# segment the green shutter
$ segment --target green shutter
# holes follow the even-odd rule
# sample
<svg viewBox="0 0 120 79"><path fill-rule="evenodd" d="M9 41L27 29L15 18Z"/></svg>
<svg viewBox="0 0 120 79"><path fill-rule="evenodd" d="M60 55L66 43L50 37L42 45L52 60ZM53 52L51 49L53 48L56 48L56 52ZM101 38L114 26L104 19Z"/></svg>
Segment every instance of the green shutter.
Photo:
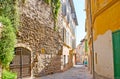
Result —
<svg viewBox="0 0 120 79"><path fill-rule="evenodd" d="M120 79L120 30L118 31L117 31L112 34L113 44L113 55L114 59L113 57L114 61L114 79Z"/></svg>

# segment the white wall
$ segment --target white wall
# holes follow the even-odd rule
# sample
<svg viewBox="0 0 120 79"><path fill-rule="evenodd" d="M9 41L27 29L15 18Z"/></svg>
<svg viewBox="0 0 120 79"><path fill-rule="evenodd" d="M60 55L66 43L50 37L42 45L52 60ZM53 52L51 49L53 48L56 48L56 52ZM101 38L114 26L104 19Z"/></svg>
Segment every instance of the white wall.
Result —
<svg viewBox="0 0 120 79"><path fill-rule="evenodd" d="M94 54L95 60L95 70L97 73L97 74L110 78L114 79L114 75L113 71L114 73L113 66L113 55L112 40L112 32L111 31L107 31L104 35L99 35L97 39L94 43L94 53L96 53L97 53L97 65L96 63L96 59L95 54Z"/></svg>
<svg viewBox="0 0 120 79"><path fill-rule="evenodd" d="M63 46L63 55L69 55L69 48L65 46Z"/></svg>
<svg viewBox="0 0 120 79"><path fill-rule="evenodd" d="M65 61L66 59L65 64L69 63L68 62L69 50L69 48L65 46L63 46L63 62L64 60L64 55L66 55L66 58Z"/></svg>

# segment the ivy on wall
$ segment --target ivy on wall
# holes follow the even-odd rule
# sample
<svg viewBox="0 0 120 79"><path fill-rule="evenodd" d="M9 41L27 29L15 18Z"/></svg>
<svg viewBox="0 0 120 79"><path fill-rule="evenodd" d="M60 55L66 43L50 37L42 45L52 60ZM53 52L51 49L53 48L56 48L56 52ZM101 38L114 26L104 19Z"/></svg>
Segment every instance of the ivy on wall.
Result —
<svg viewBox="0 0 120 79"><path fill-rule="evenodd" d="M14 73L10 72L9 67L9 65L12 60L14 56L14 48L16 41L17 26L19 25L19 16L17 7L18 3L18 0L0 0L0 22L2 25L2 29L0 41L0 62L3 68L2 77L2 79L15 79L16 77L16 75Z"/></svg>
<svg viewBox="0 0 120 79"><path fill-rule="evenodd" d="M25 4L26 0L22 0L22 3Z"/></svg>
<svg viewBox="0 0 120 79"><path fill-rule="evenodd" d="M19 19L18 8L17 10L18 6L17 8L18 2L18 0L0 0L0 16L8 17L9 20L10 18L10 20L12 24L12 25L17 32L17 27L19 24Z"/></svg>
<svg viewBox="0 0 120 79"><path fill-rule="evenodd" d="M52 3L51 2L51 0L43 0L48 4Z"/></svg>
<svg viewBox="0 0 120 79"><path fill-rule="evenodd" d="M52 9L52 12L54 20L54 29L56 32L57 28L57 22L59 10L61 5L60 0L45 0L46 3L50 5L51 5Z"/></svg>

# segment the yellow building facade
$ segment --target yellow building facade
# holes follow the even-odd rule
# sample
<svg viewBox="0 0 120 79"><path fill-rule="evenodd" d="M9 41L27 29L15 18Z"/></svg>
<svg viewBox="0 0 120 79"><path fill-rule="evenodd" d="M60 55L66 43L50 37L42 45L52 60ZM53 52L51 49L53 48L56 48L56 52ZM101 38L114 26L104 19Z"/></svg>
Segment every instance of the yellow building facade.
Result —
<svg viewBox="0 0 120 79"><path fill-rule="evenodd" d="M120 45L119 41L120 41L119 37L120 23L120 0L86 0L86 13L87 17L86 22L86 30L88 38L87 37L90 50L92 48L91 43L92 45L92 40L90 39L93 39L94 52L92 52L94 55L94 67L90 67L95 69L93 69L94 71L95 79L120 79L120 68L118 67L119 65L119 59L118 56L120 55L116 53L120 51L119 50L117 47ZM91 33L92 31L93 33L93 34ZM118 40L118 45L117 43ZM92 60L90 61L92 62ZM92 63L90 64L92 65Z"/></svg>

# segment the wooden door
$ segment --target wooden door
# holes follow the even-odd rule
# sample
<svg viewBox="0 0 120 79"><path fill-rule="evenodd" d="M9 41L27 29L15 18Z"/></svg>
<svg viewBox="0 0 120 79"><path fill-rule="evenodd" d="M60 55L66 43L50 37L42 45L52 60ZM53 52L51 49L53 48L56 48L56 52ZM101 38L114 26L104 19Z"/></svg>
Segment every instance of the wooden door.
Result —
<svg viewBox="0 0 120 79"><path fill-rule="evenodd" d="M26 77L31 75L31 55L30 51L24 48L20 47L19 47L15 49L15 56L13 60L10 65L10 68L12 71L17 73L18 78Z"/></svg>

